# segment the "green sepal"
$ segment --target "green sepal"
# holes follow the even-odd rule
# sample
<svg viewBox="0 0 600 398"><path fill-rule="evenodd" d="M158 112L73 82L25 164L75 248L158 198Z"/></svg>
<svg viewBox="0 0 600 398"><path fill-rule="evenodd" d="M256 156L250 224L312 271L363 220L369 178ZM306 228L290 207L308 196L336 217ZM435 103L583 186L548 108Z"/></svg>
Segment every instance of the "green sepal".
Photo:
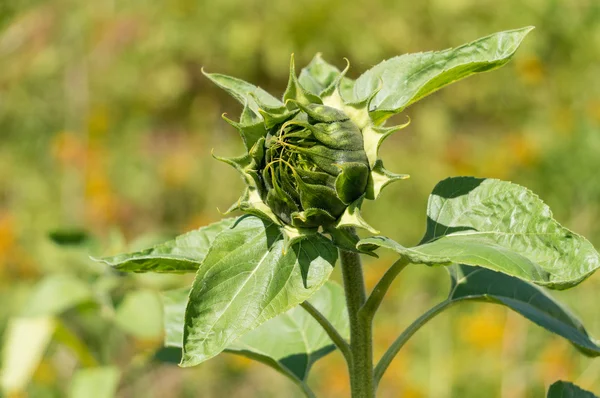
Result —
<svg viewBox="0 0 600 398"><path fill-rule="evenodd" d="M256 216L264 220L270 220L278 225L282 225L281 222L273 212L262 200L257 190L258 189L248 188L245 192L243 197L238 202L237 210Z"/></svg>
<svg viewBox="0 0 600 398"><path fill-rule="evenodd" d="M291 119L298 114L299 110L295 110L289 111L286 107L278 109L266 110L259 108L259 111L264 120L264 125L267 129L271 129L276 126L286 122Z"/></svg>
<svg viewBox="0 0 600 398"><path fill-rule="evenodd" d="M296 204L291 196L289 195L276 184L275 184L273 188L268 191L265 201L277 217L281 219L285 224L290 224L292 220L291 218L291 214L299 210Z"/></svg>
<svg viewBox="0 0 600 398"><path fill-rule="evenodd" d="M295 65L294 56L292 53L290 60L290 71L288 84L285 92L283 98L286 107L290 109L294 109L295 104L299 103L306 104L316 103L321 104L322 102L320 98L306 90L299 82L295 70Z"/></svg>
<svg viewBox="0 0 600 398"><path fill-rule="evenodd" d="M335 181L335 188L337 195L342 201L344 204L348 205L358 199L364 194L369 178L369 169L367 165L363 163L347 162L338 165L340 172Z"/></svg>
<svg viewBox="0 0 600 398"><path fill-rule="evenodd" d="M389 171L383 167L383 163L381 160L377 160L374 166L372 167L367 186L365 198L371 200L376 200L384 187L393 182L409 178L409 175L405 174L396 174Z"/></svg>
<svg viewBox="0 0 600 398"><path fill-rule="evenodd" d="M364 254L377 258L379 257L374 251L370 250L364 250L360 249L357 245L360 240L360 238L353 232L351 228L345 228L325 227L323 230L331 236L332 242L338 248L343 250L357 253ZM378 247L372 247L375 249Z"/></svg>
<svg viewBox="0 0 600 398"><path fill-rule="evenodd" d="M335 228L350 227L355 227L359 228L364 229L374 234L379 234L379 232L369 225L362 217L360 213L360 208L364 199L364 195L348 205L342 215L338 220Z"/></svg>
<svg viewBox="0 0 600 398"><path fill-rule="evenodd" d="M284 240L283 252L285 253L295 244L319 232L317 228L299 228L286 225L280 228L283 236Z"/></svg>
<svg viewBox="0 0 600 398"><path fill-rule="evenodd" d="M251 168L254 163L254 159L250 155L249 153L236 157L221 157L214 154L214 152L210 154L217 160L225 163L235 168L241 175L246 185L250 186L254 186L255 182L253 178L247 171L247 169Z"/></svg>
<svg viewBox="0 0 600 398"><path fill-rule="evenodd" d="M251 125L260 123L263 121L262 117L258 111L257 105L253 101L253 105L251 108L249 100L244 103L244 106L240 116L240 124L245 125Z"/></svg>
<svg viewBox="0 0 600 398"><path fill-rule="evenodd" d="M266 136L267 132L265 125L262 121L252 124L244 124L236 122L228 118L223 113L222 117L225 121L238 130L239 133L243 141L244 145L248 151L253 147L260 138L264 138Z"/></svg>
<svg viewBox="0 0 600 398"><path fill-rule="evenodd" d="M325 89L318 96L322 98L331 96L335 92L339 92L341 84L345 80L349 80L345 77L350 67L350 63L348 59L344 58L346 62L346 67L341 71L333 82Z"/></svg>
<svg viewBox="0 0 600 398"><path fill-rule="evenodd" d="M281 124L291 119L298 114L299 110L289 110L285 105L271 106L268 104L261 101L262 100L252 93L248 94L254 99L258 106L257 110L260 115L264 121L265 129L271 129L276 126Z"/></svg>
<svg viewBox="0 0 600 398"><path fill-rule="evenodd" d="M220 214L224 216L229 215L235 211L240 210L240 203L242 202L243 198L247 196L248 187L244 191L244 192L240 198L228 208L223 212L222 213L218 207L217 210Z"/></svg>
<svg viewBox="0 0 600 398"><path fill-rule="evenodd" d="M383 87L383 81L381 80L379 85L370 96L367 97L363 100L354 102L345 102L338 91L338 99L343 105L343 110L350 118L362 131L369 126L378 125L372 118L369 109L371 103L379 92Z"/></svg>
<svg viewBox="0 0 600 398"><path fill-rule="evenodd" d="M365 152L369 161L369 166L373 167L379 158L378 153L382 142L393 133L405 128L410 124L410 117L406 123L399 125L390 127L376 126L371 124L362 129L362 134Z"/></svg>
<svg viewBox="0 0 600 398"><path fill-rule="evenodd" d="M308 116L310 122L319 122L326 123L339 122L349 120L349 116L345 114L342 110L332 107L320 104L316 104L312 103L308 104L304 104L295 100L291 99L287 101L293 103L297 106Z"/></svg>
<svg viewBox="0 0 600 398"><path fill-rule="evenodd" d="M327 212L336 218L344 212L345 206L343 202L338 198L335 190L326 186L306 183L300 177L296 177L302 207L307 211L314 208L317 209L327 209Z"/></svg>
<svg viewBox="0 0 600 398"><path fill-rule="evenodd" d="M300 212L292 213L292 225L297 228L316 228L321 225L327 225L331 224L335 222L335 218L330 213L323 209L319 208L310 208Z"/></svg>

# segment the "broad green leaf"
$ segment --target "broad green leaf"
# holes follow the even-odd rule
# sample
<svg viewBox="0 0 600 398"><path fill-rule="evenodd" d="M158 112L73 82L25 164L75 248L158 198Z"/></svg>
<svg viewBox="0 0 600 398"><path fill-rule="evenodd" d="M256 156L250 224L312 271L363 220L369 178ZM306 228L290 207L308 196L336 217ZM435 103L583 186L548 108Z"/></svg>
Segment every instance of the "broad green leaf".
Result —
<svg viewBox="0 0 600 398"><path fill-rule="evenodd" d="M597 342L590 338L587 332L579 320L540 288L517 278L483 268L464 265L454 265L448 268L452 279L451 290L448 299L452 301L461 301L470 300L488 302L505 305L543 328L568 340L585 355L596 357L600 355L600 347Z"/></svg>
<svg viewBox="0 0 600 398"><path fill-rule="evenodd" d="M598 398L596 395L588 391L584 390L573 384L569 382L563 381L558 381L551 385L548 393L547 398Z"/></svg>
<svg viewBox="0 0 600 398"><path fill-rule="evenodd" d="M115 322L120 327L127 332L141 339L159 339L162 335L163 331L162 318L162 304L157 293L149 290L137 290L127 294L116 310Z"/></svg>
<svg viewBox="0 0 600 398"><path fill-rule="evenodd" d="M215 237L221 232L229 228L235 222L236 218L228 218L189 232L169 241L141 251L97 259L93 259L109 265L120 271L139 272L176 273L195 272L203 261Z"/></svg>
<svg viewBox="0 0 600 398"><path fill-rule="evenodd" d="M79 304L92 300L92 292L89 285L72 275L64 274L57 274L48 276L39 282L34 289L24 310L23 315L33 317L47 315L57 315Z"/></svg>
<svg viewBox="0 0 600 398"><path fill-rule="evenodd" d="M18 318L12 319L8 322L7 329L4 335L4 340L2 351L1 390L9 396L24 391L38 365L41 360L54 332L55 326L55 321L50 317L44 316L33 318Z"/></svg>
<svg viewBox="0 0 600 398"><path fill-rule="evenodd" d="M226 91L237 100L245 106L241 119L242 124L251 124L256 122L262 120L259 112L260 106L266 106L270 108L281 108L285 106L282 102L261 88L237 78L215 73L207 73L203 71L205 76L218 86Z"/></svg>
<svg viewBox="0 0 600 398"><path fill-rule="evenodd" d="M298 306L268 321L244 335L228 346L225 351L249 357L272 367L297 382L305 382L312 364L335 349L334 345L320 325L303 309ZM315 293L308 301L319 310L344 337L349 337L349 327L343 290L339 285L333 282L328 282ZM166 335L165 340L165 345L175 347L182 347L184 315L189 289L184 288L163 293Z"/></svg>
<svg viewBox="0 0 600 398"><path fill-rule="evenodd" d="M379 90L370 103L369 109L375 121L400 112L413 103L449 84L474 74L491 70L501 67L509 61L525 37L533 28L527 27L519 29L496 33L461 46L437 52L407 54L384 61L367 71L357 79L353 87L353 95L344 100L352 102L359 102L364 101Z"/></svg>
<svg viewBox="0 0 600 398"><path fill-rule="evenodd" d="M113 398L116 394L117 389L120 377L120 372L117 367L108 366L102 367L82 369L76 372L71 382L69 394L69 398Z"/></svg>
<svg viewBox="0 0 600 398"><path fill-rule="evenodd" d="M421 245L407 249L386 237L367 238L359 243L359 247L372 249L372 246L384 246L396 251L414 263L434 265L464 264L484 267L555 289L565 289L576 285L593 273L600 265L600 255L586 239L566 229L553 219L550 209L534 194L525 188L515 184L492 179L479 179L468 177L458 177L446 179L436 186L429 200L427 230Z"/></svg>
<svg viewBox="0 0 600 398"><path fill-rule="evenodd" d="M298 79L300 84L311 93L318 96L332 85L340 75L340 72L338 68L330 64L323 59L320 53L318 53L309 64L304 68L301 71Z"/></svg>
<svg viewBox="0 0 600 398"><path fill-rule="evenodd" d="M337 259L337 251L328 239L319 234L308 236L285 251L282 233L278 226L271 222L252 216L246 216L239 219L232 228L218 235L197 274L190 295L185 317L184 341L182 366L194 366L218 354L241 336L274 317L287 311L310 297L327 281Z"/></svg>

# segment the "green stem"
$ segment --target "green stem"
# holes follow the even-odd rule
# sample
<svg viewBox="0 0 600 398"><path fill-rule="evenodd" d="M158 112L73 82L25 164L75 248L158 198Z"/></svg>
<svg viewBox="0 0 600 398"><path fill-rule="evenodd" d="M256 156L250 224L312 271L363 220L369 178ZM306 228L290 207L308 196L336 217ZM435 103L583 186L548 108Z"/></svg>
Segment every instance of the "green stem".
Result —
<svg viewBox="0 0 600 398"><path fill-rule="evenodd" d="M300 304L321 326L325 331L333 342L343 354L347 361L351 361L351 354L349 345L346 341L339 333L336 329L327 319L322 313L311 304L307 301Z"/></svg>
<svg viewBox="0 0 600 398"><path fill-rule="evenodd" d="M351 360L348 364L350 376L352 398L375 398L375 387L373 375L373 353L372 330L372 320L362 315L359 311L366 301L366 292L361 261L358 253L345 251L340 249L341 268L350 324L350 342Z"/></svg>
<svg viewBox="0 0 600 398"><path fill-rule="evenodd" d="M361 309L361 313L372 320L386 294L396 277L406 266L410 264L409 260L404 257L402 257L394 263L383 276L371 293L368 299Z"/></svg>
<svg viewBox="0 0 600 398"><path fill-rule="evenodd" d="M457 301L446 300L433 307L416 320L406 329L402 333L392 344L384 354L375 368L374 375L377 385L394 358L409 339L423 326L430 320Z"/></svg>

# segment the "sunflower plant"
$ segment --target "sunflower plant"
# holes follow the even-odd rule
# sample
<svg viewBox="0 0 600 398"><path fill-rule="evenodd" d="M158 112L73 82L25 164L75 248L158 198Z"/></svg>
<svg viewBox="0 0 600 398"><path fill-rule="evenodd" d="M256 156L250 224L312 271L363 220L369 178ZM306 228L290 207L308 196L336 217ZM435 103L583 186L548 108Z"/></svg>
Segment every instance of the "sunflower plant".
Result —
<svg viewBox="0 0 600 398"><path fill-rule="evenodd" d="M312 364L337 348L347 362L353 398L375 397L379 381L407 340L429 320L452 305L467 301L490 302L507 306L538 325L566 339L585 355L600 356L600 346L590 337L580 322L545 291L575 287L600 267L600 255L587 240L557 223L550 210L537 196L522 186L494 179L467 177L449 178L436 185L428 202L425 235L419 245L410 248L380 234L361 217L361 204L366 200L376 200L386 185L409 177L386 170L377 152L385 139L408 124L388 126L386 121L420 99L457 80L506 65L532 27L493 34L449 50L401 55L377 64L355 80L346 77L349 65L341 71L318 55L298 75L292 56L288 84L281 100L247 82L221 74L205 73L206 77L240 101L244 108L238 121L223 118L239 132L246 150L240 157L216 158L236 168L245 183L245 191L229 211L242 213L188 233L147 250L100 259L121 272L196 273L192 287L164 292L166 345L181 348L181 367L195 366L223 352L231 352L263 362L293 380L309 398L314 395L306 381ZM449 297L425 313L404 330L375 364L373 356L373 318L395 277L409 265L447 268L450 278ZM370 293L366 292L360 256L376 256L379 249L393 251L399 256ZM328 280L337 262L342 271L343 287ZM575 387L561 381L549 393L559 394ZM362 229L361 239L355 230Z"/></svg>

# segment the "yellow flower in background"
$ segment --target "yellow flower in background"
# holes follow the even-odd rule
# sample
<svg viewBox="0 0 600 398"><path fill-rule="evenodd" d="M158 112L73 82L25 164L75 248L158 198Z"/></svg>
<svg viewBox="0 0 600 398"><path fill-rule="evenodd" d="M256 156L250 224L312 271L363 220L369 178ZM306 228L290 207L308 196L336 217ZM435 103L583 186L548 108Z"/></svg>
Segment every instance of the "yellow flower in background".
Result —
<svg viewBox="0 0 600 398"><path fill-rule="evenodd" d="M327 368L322 368L321 372L317 373L320 375L320 390L323 396L332 397L350 397L350 391L349 380L346 365L340 355L335 355L328 359Z"/></svg>
<svg viewBox="0 0 600 398"><path fill-rule="evenodd" d="M479 350L494 349L500 349L503 341L505 321L505 311L502 307L486 306L478 311L471 313L461 314L458 324L460 332L456 335L460 335L465 342Z"/></svg>
<svg viewBox="0 0 600 398"><path fill-rule="evenodd" d="M175 150L166 156L160 164L160 171L161 177L165 184L171 187L177 187L185 185L189 181L196 162L196 159L193 153L182 150Z"/></svg>
<svg viewBox="0 0 600 398"><path fill-rule="evenodd" d="M398 395L398 397L409 398L422 398L426 397L426 394L415 386L408 385L404 387L401 395Z"/></svg>
<svg viewBox="0 0 600 398"><path fill-rule="evenodd" d="M51 149L53 157L63 166L80 167L84 166L87 154L85 146L81 138L73 132L64 131L55 135L52 142L52 147Z"/></svg>
<svg viewBox="0 0 600 398"><path fill-rule="evenodd" d="M10 250L11 250L15 243L14 225L14 221L12 217L8 214L4 214L0 213L0 264L7 255Z"/></svg>
<svg viewBox="0 0 600 398"><path fill-rule="evenodd" d="M105 155L103 149L92 144L88 149L87 154L87 164L85 182L86 216L92 224L108 225L116 220L118 200L115 196L112 186L104 166Z"/></svg>
<svg viewBox="0 0 600 398"><path fill-rule="evenodd" d="M572 358L570 354L572 349L566 342L561 339L555 338L557 339L549 339L547 343L539 354L538 361L537 370L540 376L547 386L557 380L570 380L573 376L574 366Z"/></svg>
<svg viewBox="0 0 600 398"><path fill-rule="evenodd" d="M246 357L239 355L227 355L227 367L235 371L243 371L249 368L257 363Z"/></svg>
<svg viewBox="0 0 600 398"><path fill-rule="evenodd" d="M516 133L514 134L510 134L506 136L506 145L512 156L515 166L531 166L535 163L539 156L538 149L530 139L523 133Z"/></svg>
<svg viewBox="0 0 600 398"><path fill-rule="evenodd" d="M545 71L542 63L537 57L533 56L525 57L516 61L516 69L518 75L524 83L531 85L536 85L542 83L545 77Z"/></svg>

